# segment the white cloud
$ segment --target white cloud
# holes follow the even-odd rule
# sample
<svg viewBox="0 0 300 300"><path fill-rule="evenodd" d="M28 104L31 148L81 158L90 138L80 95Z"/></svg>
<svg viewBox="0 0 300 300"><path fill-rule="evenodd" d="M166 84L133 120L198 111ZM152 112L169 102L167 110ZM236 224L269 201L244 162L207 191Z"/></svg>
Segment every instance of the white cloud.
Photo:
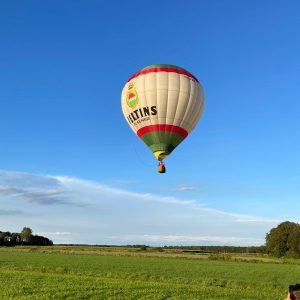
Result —
<svg viewBox="0 0 300 300"><path fill-rule="evenodd" d="M23 213L22 211L14 209L0 209L0 215L8 216L15 215L19 215Z"/></svg>
<svg viewBox="0 0 300 300"><path fill-rule="evenodd" d="M75 236L79 234L75 233L67 232L39 232L36 234L40 235L49 236L66 236L75 235Z"/></svg>
<svg viewBox="0 0 300 300"><path fill-rule="evenodd" d="M177 186L176 190L178 191L187 192L199 190L198 189L196 186L189 184L181 184Z"/></svg>
<svg viewBox="0 0 300 300"><path fill-rule="evenodd" d="M243 244L262 245L264 243L264 239L258 239L238 237L228 236L196 236L174 235L153 235L145 234L143 235L132 235L112 236L111 239L121 240L125 242L134 240L143 243L173 243L177 244L184 243L201 243L205 242L207 244L213 244L217 243L222 244L232 244L236 243Z"/></svg>
<svg viewBox="0 0 300 300"><path fill-rule="evenodd" d="M280 221L258 216L251 216L222 211L204 206L198 199L184 200L177 197L168 197L147 193L140 193L123 189L114 188L97 182L64 176L37 175L17 172L0 171L0 214L5 216L5 224L0 221L1 229L16 231L24 226L29 226L35 231L48 233L49 237L56 243L84 243L99 244L124 243L136 243L142 241L147 244L152 243L163 243L174 244L178 243L193 244L206 244L210 243L219 244L229 243L238 245L263 243L265 234ZM3 228L10 225L12 228ZM18 207L17 211L13 210Z"/></svg>

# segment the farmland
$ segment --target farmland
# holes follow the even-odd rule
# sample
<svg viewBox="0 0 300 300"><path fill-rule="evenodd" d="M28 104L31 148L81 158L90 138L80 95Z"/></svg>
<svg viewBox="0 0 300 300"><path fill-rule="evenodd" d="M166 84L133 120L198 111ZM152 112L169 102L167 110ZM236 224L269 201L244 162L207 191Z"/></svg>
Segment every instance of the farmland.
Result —
<svg viewBox="0 0 300 300"><path fill-rule="evenodd" d="M0 299L147 299L267 299L283 299L286 295L287 286L300 280L300 263L295 260L281 260L262 256L217 254L215 255L188 253L184 253L175 250L165 251L154 249L144 251L140 248L104 247L66 247L52 246L54 247L22 247L0 248Z"/></svg>

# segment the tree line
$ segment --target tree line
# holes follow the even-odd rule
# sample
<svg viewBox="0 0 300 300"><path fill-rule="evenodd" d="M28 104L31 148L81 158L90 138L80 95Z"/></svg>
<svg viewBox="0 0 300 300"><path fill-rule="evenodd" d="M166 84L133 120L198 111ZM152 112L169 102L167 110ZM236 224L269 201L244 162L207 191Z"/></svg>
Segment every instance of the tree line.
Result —
<svg viewBox="0 0 300 300"><path fill-rule="evenodd" d="M273 255L277 257L285 257L300 258L300 224L288 221L286 221L279 224L278 226L273 228L266 234L265 245L259 246L250 246L246 247L232 246L202 246L166 247L169 248L180 248L189 251L196 251L210 253L250 253L265 254L269 254Z"/></svg>
<svg viewBox="0 0 300 300"><path fill-rule="evenodd" d="M256 254L263 254L267 253L266 248L265 246L211 246L207 245L209 246L165 246L162 248L169 249L181 249L188 252L191 251L191 252L208 253L235 253Z"/></svg>
<svg viewBox="0 0 300 300"><path fill-rule="evenodd" d="M12 233L8 231L4 232L0 230L0 246L10 246L25 245L29 245L48 246L53 245L52 241L46 237L41 236L32 234L32 229L28 227L24 227L20 233Z"/></svg>
<svg viewBox="0 0 300 300"><path fill-rule="evenodd" d="M170 249L181 249L185 251L193 251L211 253L246 253L269 254L279 257L287 256L288 257L300 258L300 224L292 222L286 221L281 223L276 227L272 228L266 235L266 241L264 246L250 246L246 247L232 246L165 246L159 248ZM45 246L53 245L52 240L42 236L32 234L32 229L28 227L24 227L20 233L15 233L0 231L0 246L32 245ZM146 249L151 247L143 245ZM131 245L131 247L137 247L137 245Z"/></svg>

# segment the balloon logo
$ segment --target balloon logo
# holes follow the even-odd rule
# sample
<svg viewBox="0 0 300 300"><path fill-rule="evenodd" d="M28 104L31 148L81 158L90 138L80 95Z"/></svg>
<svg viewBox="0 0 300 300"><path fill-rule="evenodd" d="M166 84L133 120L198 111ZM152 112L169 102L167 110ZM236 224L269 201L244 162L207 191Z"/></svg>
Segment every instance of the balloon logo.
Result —
<svg viewBox="0 0 300 300"><path fill-rule="evenodd" d="M126 100L129 107L133 109L134 108L137 106L138 102L138 97L136 89L132 86L131 86L127 92L127 96Z"/></svg>
<svg viewBox="0 0 300 300"><path fill-rule="evenodd" d="M128 79L123 89L121 98L122 110L126 120L131 128L143 141L150 149L156 158L160 161L159 168L159 173L164 173L165 169L162 161L184 140L195 127L200 119L204 106L204 92L197 78L185 69L172 65L159 64L146 67L136 73Z"/></svg>

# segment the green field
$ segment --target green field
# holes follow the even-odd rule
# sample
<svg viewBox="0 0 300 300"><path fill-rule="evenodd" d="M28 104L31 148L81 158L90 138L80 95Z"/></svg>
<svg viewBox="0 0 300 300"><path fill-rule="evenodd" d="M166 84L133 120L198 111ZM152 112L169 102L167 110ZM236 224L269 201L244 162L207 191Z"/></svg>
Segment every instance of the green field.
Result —
<svg viewBox="0 0 300 300"><path fill-rule="evenodd" d="M0 248L0 299L136 299L243 299L257 299L283 300L286 295L288 284L300 282L300 266L297 261L285 261L263 257L219 255L213 256L175 251L142 250L138 248L67 247L38 247Z"/></svg>

